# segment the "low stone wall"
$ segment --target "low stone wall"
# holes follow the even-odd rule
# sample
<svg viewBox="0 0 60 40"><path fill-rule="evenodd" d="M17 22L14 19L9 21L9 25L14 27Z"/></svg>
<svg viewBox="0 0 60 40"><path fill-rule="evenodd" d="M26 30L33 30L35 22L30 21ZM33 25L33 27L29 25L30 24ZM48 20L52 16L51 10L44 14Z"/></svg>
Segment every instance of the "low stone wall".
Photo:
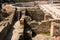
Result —
<svg viewBox="0 0 60 40"><path fill-rule="evenodd" d="M48 34L46 33L50 33L50 31L51 23L49 22L45 22L40 24L36 23L31 23L30 25L33 30L38 34L43 33Z"/></svg>

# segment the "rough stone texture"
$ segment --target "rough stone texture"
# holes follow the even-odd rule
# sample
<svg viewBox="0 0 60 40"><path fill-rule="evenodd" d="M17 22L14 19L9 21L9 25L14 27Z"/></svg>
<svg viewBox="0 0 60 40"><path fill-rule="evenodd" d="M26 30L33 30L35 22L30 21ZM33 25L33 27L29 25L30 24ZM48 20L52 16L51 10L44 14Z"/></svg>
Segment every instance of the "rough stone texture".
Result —
<svg viewBox="0 0 60 40"><path fill-rule="evenodd" d="M41 23L40 25L37 23L31 23L31 25L30 25L34 31L38 34L41 33L45 33L50 32L50 24L51 26L50 22L44 22L46 23Z"/></svg>
<svg viewBox="0 0 60 40"><path fill-rule="evenodd" d="M44 14L41 10L37 9L35 10L33 10L29 12L30 17L34 20L39 21L45 20L44 19Z"/></svg>
<svg viewBox="0 0 60 40"><path fill-rule="evenodd" d="M34 29L34 31L37 35L41 33L47 33L45 34L50 33L51 22L46 21L48 22L42 22L40 21L44 20L44 15L45 15L42 11L38 9L39 10L34 10L29 12L31 13L28 12L29 15L27 16L31 16L29 17L27 17L27 21L31 22L30 17L31 17L31 19L36 21L37 22L32 22L29 26L26 26L29 27L30 26L32 29L33 31ZM23 33L23 29L24 21L21 21L24 20L25 17L25 13L22 17L22 19L16 22L14 26L12 27L14 27L14 31L13 31L11 40L18 40L19 38ZM32 39L35 40L60 40L60 37L55 37L57 38L53 37L48 36L50 37L46 36L36 36ZM12 13L12 10L13 12L15 8L10 6L11 5L4 5L6 6L2 8L5 9L6 9L7 13ZM59 31L60 33L60 27L57 25L54 30L54 35L56 36L58 33L60 35ZM31 34L29 36L33 36L31 35L32 33L32 31L31 33L29 29L27 32L27 33ZM50 16L45 16L47 17L47 21ZM7 34L7 29L6 32ZM23 11L23 13L24 13L24 12ZM12 20L12 19L11 18L11 20ZM40 22L40 23L39 24L39 22ZM21 25L20 26L20 24L21 24ZM29 28L27 28L27 29L28 29ZM4 36L4 35L3 34L3 36ZM9 37L9 36L8 35L8 37Z"/></svg>
<svg viewBox="0 0 60 40"><path fill-rule="evenodd" d="M23 26L25 25L20 25L20 21L17 21L14 26L14 30L13 33L11 40L18 40L19 38L23 33Z"/></svg>
<svg viewBox="0 0 60 40"><path fill-rule="evenodd" d="M60 36L60 23L55 23L54 25L53 32L53 36Z"/></svg>
<svg viewBox="0 0 60 40"><path fill-rule="evenodd" d="M15 11L15 7L10 6L12 5L6 4L7 5L3 4L2 6L2 10L4 13L4 9L10 16L11 13Z"/></svg>

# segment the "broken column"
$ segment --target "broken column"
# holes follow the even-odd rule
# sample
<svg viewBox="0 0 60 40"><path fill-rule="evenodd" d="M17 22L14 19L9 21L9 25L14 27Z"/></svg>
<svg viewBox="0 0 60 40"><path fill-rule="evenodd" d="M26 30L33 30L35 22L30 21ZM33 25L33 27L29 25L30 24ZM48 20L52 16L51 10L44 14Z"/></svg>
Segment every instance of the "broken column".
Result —
<svg viewBox="0 0 60 40"><path fill-rule="evenodd" d="M54 23L56 22L51 22L51 25L50 36L54 36L53 35Z"/></svg>

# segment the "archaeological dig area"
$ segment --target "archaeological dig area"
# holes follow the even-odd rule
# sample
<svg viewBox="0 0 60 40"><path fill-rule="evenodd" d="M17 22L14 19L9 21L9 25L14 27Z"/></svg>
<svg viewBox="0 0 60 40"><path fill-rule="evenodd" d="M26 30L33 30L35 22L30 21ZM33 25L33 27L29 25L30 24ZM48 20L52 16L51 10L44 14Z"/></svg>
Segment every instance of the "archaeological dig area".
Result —
<svg viewBox="0 0 60 40"><path fill-rule="evenodd" d="M57 1L40 1L26 2L10 3L9 4L5 3L2 4L2 8L0 8L0 40L60 40L60 1L59 0Z"/></svg>

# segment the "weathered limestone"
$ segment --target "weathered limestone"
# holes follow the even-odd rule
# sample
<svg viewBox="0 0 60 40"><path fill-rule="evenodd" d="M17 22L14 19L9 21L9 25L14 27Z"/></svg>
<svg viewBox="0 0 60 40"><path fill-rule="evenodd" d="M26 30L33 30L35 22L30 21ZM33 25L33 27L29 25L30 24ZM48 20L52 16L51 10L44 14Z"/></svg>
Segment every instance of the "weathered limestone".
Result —
<svg viewBox="0 0 60 40"><path fill-rule="evenodd" d="M55 22L51 22L51 25L50 36L53 36L54 26Z"/></svg>
<svg viewBox="0 0 60 40"><path fill-rule="evenodd" d="M53 36L60 36L60 23L55 23L54 25L53 32Z"/></svg>
<svg viewBox="0 0 60 40"><path fill-rule="evenodd" d="M60 36L60 31L59 33L60 29L59 31L60 28L59 25L60 27L59 23L60 25L60 22L57 22L58 20L51 22L51 25L50 36Z"/></svg>
<svg viewBox="0 0 60 40"><path fill-rule="evenodd" d="M58 9L56 9L56 7L51 7L51 5L48 6L48 5L41 5L41 6L39 6L40 7L40 9L37 7L36 6L38 6L37 3L37 2L35 7L16 7L17 8L17 13L15 15L17 14L17 16L16 19L17 19L16 23L14 25L13 28L15 28L13 29L12 36L11 40L19 40L20 38L23 35L23 31L24 31L24 20L26 20L26 24L25 25L27 25L26 29L25 30L27 34L25 37L28 35L29 37L31 37L30 39L34 37L32 37L32 34L35 34L32 32L32 29L38 35L39 34L43 35L44 34L48 35L46 39L45 36L41 40L51 40L51 38L49 37L48 36L57 36L60 35L60 32L59 31L60 31L60 27L59 27L60 25L59 25L60 23L56 22L57 17L59 19L60 18L59 16L60 15L59 13L60 13ZM10 15L10 14L12 14L10 17L7 18L10 18L9 20L9 23L11 24L13 19L14 19L12 18L14 14L13 14L15 10L15 7L13 5L5 5L5 7L3 7L2 12L3 10L6 9L7 13ZM20 18L20 10L22 14L21 18ZM26 16L25 13L30 14ZM28 10L28 13L25 11L27 9ZM53 8L55 8L55 10L52 10ZM36 38L36 40L40 40L40 39L38 39ZM9 35L8 37L11 36ZM40 37L40 36L37 36ZM10 9L12 9L10 10ZM57 21L59 21L57 20ZM3 27L5 27L3 26ZM25 5L24 6L25 6ZM29 6L30 6L30 5ZM51 7L51 8L50 8ZM58 10L58 11L57 10ZM57 12L58 12L58 13ZM59 15L58 15L59 14ZM14 17L15 17L15 16ZM10 18L11 17L11 18ZM59 25L59 26L58 25ZM54 38L53 39L54 39Z"/></svg>
<svg viewBox="0 0 60 40"><path fill-rule="evenodd" d="M23 26L25 25L21 25L20 22L21 21L17 21L15 25L14 24L14 29L13 34L11 40L18 40L19 38L23 33Z"/></svg>
<svg viewBox="0 0 60 40"><path fill-rule="evenodd" d="M49 33L50 31L50 22L45 22L41 23L40 21L40 25L38 22L34 22L30 24L30 26L37 34L44 33Z"/></svg>
<svg viewBox="0 0 60 40"><path fill-rule="evenodd" d="M14 27L13 35L12 36L11 40L19 40L21 35L23 35L24 27L24 21L25 15L25 11L22 11L22 16L20 20L18 18L18 20L13 27Z"/></svg>
<svg viewBox="0 0 60 40"><path fill-rule="evenodd" d="M51 4L47 5L49 4L45 5L39 5L40 9L45 13L51 14L51 16L55 19L59 19L59 14L60 16L59 12L60 14L60 10L55 7L54 5L49 5ZM53 6L53 7L52 8L52 6ZM53 10L52 11L52 9L53 9Z"/></svg>
<svg viewBox="0 0 60 40"><path fill-rule="evenodd" d="M15 7L12 6L8 4L6 4L4 5L3 3L2 8L3 13L5 9L6 11L10 16L11 12L13 12L15 11Z"/></svg>
<svg viewBox="0 0 60 40"><path fill-rule="evenodd" d="M43 14L42 10L36 9L34 10L28 11L29 14L32 20L39 21L45 20L44 19L44 12Z"/></svg>

